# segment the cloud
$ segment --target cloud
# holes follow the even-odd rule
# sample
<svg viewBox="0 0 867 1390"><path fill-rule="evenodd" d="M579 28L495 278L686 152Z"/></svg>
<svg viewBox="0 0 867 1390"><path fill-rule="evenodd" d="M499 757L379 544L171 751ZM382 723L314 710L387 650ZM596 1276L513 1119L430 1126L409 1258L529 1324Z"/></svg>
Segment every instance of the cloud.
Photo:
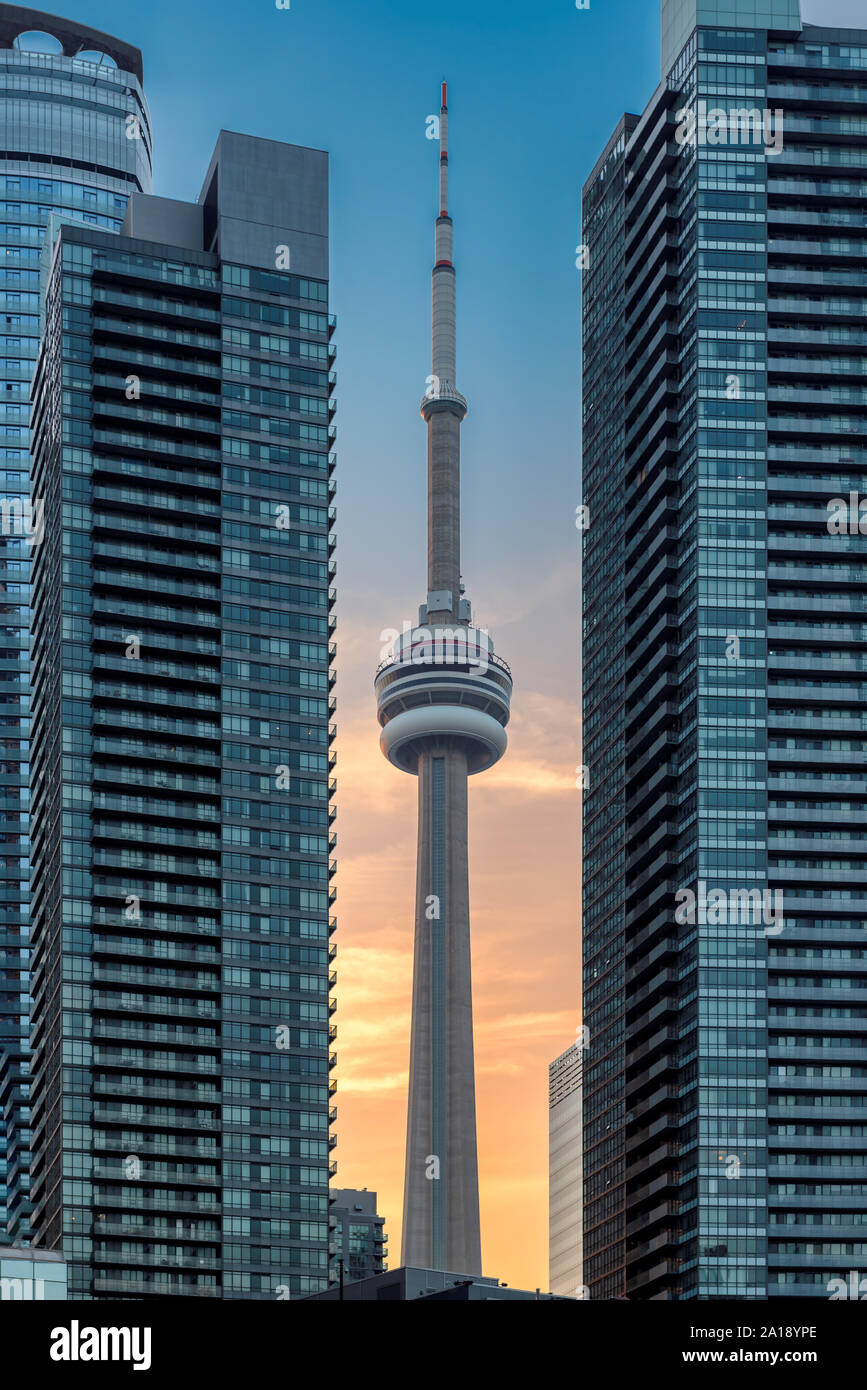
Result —
<svg viewBox="0 0 867 1390"><path fill-rule="evenodd" d="M351 1066L343 1068L339 1085L339 1094L357 1094L372 1095L385 1094L397 1090L406 1093L408 1085L408 1069L398 1073L390 1073L378 1076L363 1074L356 1075L355 1069Z"/></svg>

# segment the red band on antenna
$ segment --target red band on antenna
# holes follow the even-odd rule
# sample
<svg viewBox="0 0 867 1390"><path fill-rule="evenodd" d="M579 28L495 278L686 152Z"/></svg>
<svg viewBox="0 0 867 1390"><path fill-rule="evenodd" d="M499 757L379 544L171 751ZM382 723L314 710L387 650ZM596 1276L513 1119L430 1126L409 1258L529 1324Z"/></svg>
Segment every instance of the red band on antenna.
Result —
<svg viewBox="0 0 867 1390"><path fill-rule="evenodd" d="M446 109L447 103L447 86L446 82L443 82L441 88L441 105L442 109Z"/></svg>

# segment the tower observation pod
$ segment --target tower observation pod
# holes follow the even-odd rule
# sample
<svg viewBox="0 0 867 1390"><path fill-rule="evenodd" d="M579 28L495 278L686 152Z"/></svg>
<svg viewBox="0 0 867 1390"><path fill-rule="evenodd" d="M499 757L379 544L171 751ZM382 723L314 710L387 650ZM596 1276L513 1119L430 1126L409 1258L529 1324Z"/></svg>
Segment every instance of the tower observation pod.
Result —
<svg viewBox="0 0 867 1390"><path fill-rule="evenodd" d="M460 427L468 408L456 385L456 279L453 261L453 223L448 210L448 109L444 82L440 118L439 214L436 220L435 261L432 277L432 367L421 409L428 435L428 589L417 627L402 633L375 678L381 750L397 768L417 776L419 799L411 1039L401 1264L475 1275L482 1273L475 1101L468 870L467 807L468 778L493 766L505 753L512 687L510 669L495 653L489 634L473 626L470 602L462 596L460 560Z"/></svg>

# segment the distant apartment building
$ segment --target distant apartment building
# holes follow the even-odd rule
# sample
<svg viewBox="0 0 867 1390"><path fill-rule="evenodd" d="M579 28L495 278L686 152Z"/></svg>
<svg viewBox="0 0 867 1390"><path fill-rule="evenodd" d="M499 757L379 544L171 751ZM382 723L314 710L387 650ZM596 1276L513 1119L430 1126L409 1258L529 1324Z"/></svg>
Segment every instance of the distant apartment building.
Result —
<svg viewBox="0 0 867 1390"><path fill-rule="evenodd" d="M135 195L120 234L79 225L52 226L44 261L44 335L33 387L33 491L44 503L44 535L34 561L32 1221L36 1248L65 1250L71 1298L178 1296L259 1299L300 1296L328 1286L333 1093L334 765L333 321L328 314L328 156L320 151L222 132L197 203Z"/></svg>
<svg viewBox="0 0 867 1390"><path fill-rule="evenodd" d="M549 1286L552 1293L575 1298L581 1296L582 1276L582 1049L576 1042L549 1065Z"/></svg>
<svg viewBox="0 0 867 1390"><path fill-rule="evenodd" d="M642 115L623 115L583 189L584 481L584 795L583 1018L590 1035L584 1062L584 1279L592 1298L721 1299L823 1298L862 1261L867 1174L867 658L867 392L867 31L802 24L797 0L663 0L661 81Z"/></svg>
<svg viewBox="0 0 867 1390"><path fill-rule="evenodd" d="M386 1272L387 1237L384 1230L384 1218L377 1213L377 1193L366 1190L332 1189L331 1224L331 1255L332 1265L339 1279L339 1264L342 1259L344 1281L362 1279Z"/></svg>

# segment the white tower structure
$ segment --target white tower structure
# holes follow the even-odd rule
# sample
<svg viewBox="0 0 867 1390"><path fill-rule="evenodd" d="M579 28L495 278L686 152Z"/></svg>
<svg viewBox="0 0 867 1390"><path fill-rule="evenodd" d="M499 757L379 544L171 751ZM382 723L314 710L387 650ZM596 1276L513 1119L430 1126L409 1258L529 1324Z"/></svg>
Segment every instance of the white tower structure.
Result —
<svg viewBox="0 0 867 1390"><path fill-rule="evenodd" d="M395 766L418 777L419 803L412 1015L402 1250L401 1264L479 1275L481 1267L473 1040L467 834L467 777L490 768L504 754L512 688L510 668L495 655L489 635L473 627L470 602L462 596L460 572L460 428L468 406L456 386L456 280L452 257L453 223L448 211L448 112L444 82L440 119L440 197L432 281L432 374L420 408L428 430L428 593L416 627L396 640L392 656L379 667L375 683L383 753Z"/></svg>

